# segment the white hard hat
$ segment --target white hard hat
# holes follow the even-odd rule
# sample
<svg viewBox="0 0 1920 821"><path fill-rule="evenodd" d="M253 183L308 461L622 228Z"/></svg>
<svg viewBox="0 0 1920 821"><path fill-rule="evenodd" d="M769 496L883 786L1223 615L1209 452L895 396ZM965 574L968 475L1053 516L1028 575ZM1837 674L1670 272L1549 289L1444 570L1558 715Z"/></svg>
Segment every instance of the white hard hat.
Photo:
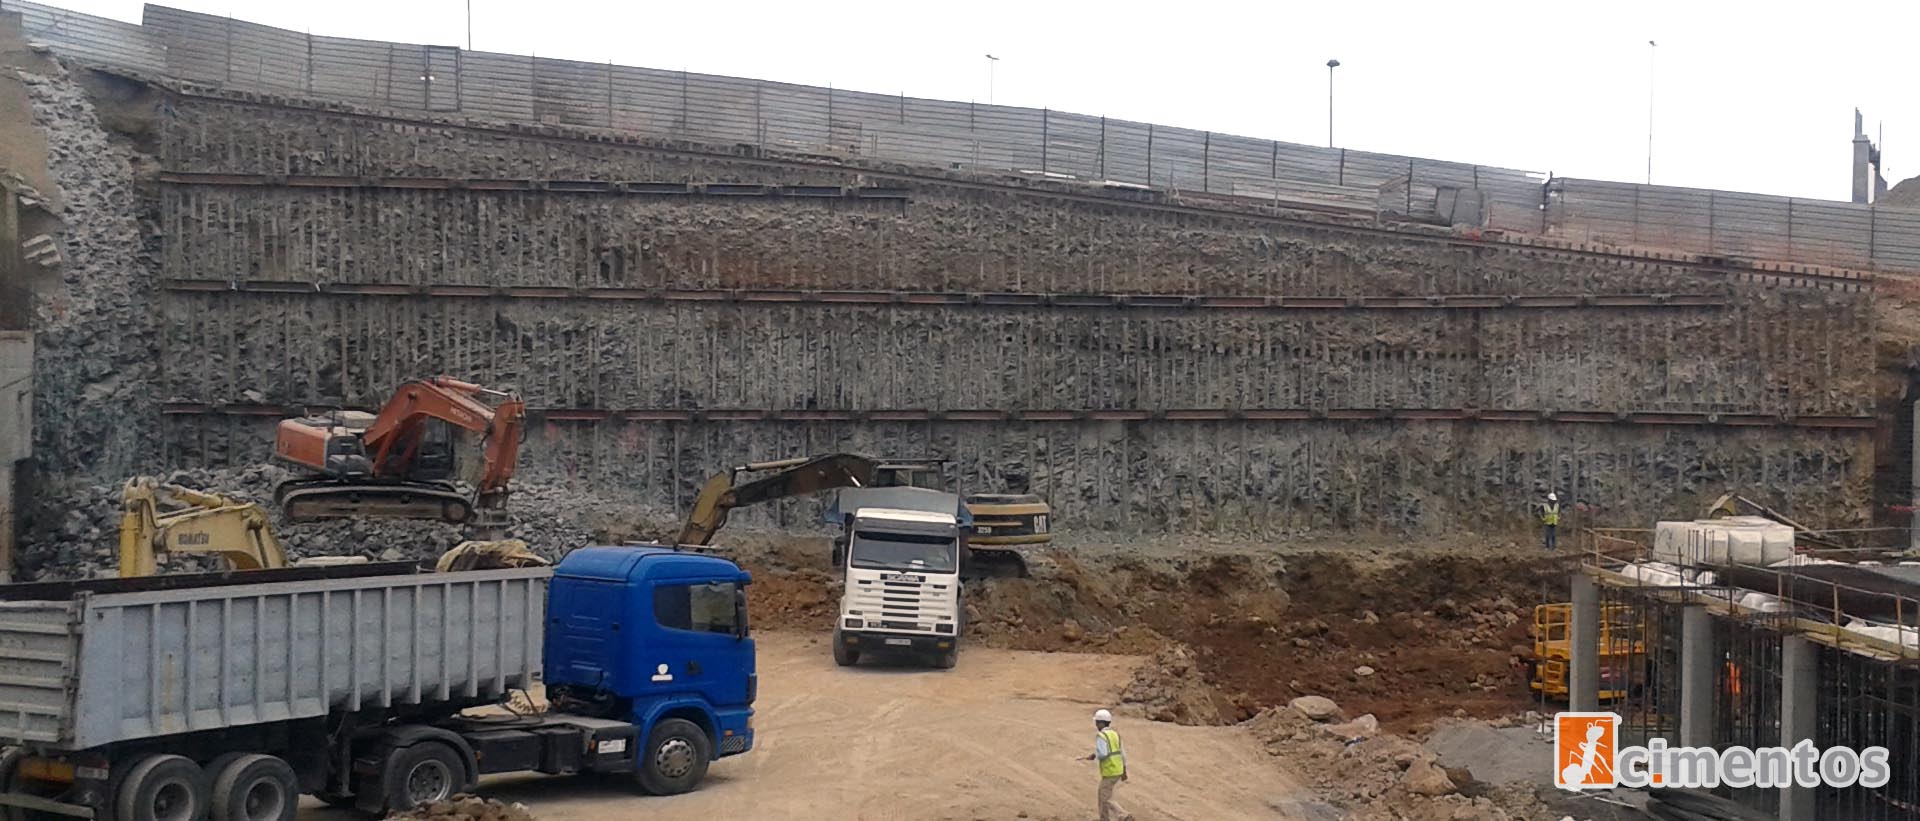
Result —
<svg viewBox="0 0 1920 821"><path fill-rule="evenodd" d="M1557 494L1552 492L1547 494L1547 499L1550 501L1557 501Z"/></svg>
<svg viewBox="0 0 1920 821"><path fill-rule="evenodd" d="M1112 715L1107 709L1100 709L1095 712L1093 717L1094 721L1112 723Z"/></svg>

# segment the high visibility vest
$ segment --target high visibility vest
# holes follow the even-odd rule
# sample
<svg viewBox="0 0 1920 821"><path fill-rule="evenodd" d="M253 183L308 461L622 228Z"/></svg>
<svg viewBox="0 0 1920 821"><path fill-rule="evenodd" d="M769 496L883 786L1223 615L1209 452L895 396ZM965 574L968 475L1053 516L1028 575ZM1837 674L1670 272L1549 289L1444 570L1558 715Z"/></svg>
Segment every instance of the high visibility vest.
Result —
<svg viewBox="0 0 1920 821"><path fill-rule="evenodd" d="M1109 753L1109 757L1101 760L1099 764L1099 770L1101 777L1120 777L1125 771L1125 767L1120 738L1118 732L1111 729L1100 730L1099 735L1106 740Z"/></svg>
<svg viewBox="0 0 1920 821"><path fill-rule="evenodd" d="M1557 526L1559 522L1560 510L1558 502L1550 502L1543 505L1541 519L1542 525L1553 526Z"/></svg>

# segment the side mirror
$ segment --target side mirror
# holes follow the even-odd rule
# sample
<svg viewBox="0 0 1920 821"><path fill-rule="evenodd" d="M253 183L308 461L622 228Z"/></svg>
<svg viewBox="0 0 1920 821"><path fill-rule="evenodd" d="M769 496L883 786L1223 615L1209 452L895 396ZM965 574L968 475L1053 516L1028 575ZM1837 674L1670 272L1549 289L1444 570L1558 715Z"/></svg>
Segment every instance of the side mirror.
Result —
<svg viewBox="0 0 1920 821"><path fill-rule="evenodd" d="M735 592L735 618L734 633L736 640L744 640L748 634L748 609L746 591L742 588L737 588Z"/></svg>

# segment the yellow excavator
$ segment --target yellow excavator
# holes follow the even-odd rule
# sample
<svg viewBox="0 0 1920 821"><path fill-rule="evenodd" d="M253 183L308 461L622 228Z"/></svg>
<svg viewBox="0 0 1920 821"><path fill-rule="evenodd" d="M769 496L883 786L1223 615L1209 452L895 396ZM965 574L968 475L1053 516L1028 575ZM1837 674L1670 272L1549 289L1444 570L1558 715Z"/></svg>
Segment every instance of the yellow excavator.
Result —
<svg viewBox="0 0 1920 821"><path fill-rule="evenodd" d="M157 575L162 557L183 555L219 557L229 570L246 571L301 566L365 563L362 557L310 557L291 564L272 527L264 507L217 494L157 481L150 477L134 477L123 485L119 551L119 576L126 578ZM441 571L539 566L549 564L519 539L465 541L440 556L435 569Z"/></svg>
<svg viewBox="0 0 1920 821"><path fill-rule="evenodd" d="M198 555L219 557L233 570L251 570L287 567L287 557L272 529L267 514L260 506L219 495L156 481L150 477L136 477L124 483L122 494L123 511L119 537L119 576L136 577L156 575L161 557L171 555ZM184 507L162 511L163 498Z"/></svg>

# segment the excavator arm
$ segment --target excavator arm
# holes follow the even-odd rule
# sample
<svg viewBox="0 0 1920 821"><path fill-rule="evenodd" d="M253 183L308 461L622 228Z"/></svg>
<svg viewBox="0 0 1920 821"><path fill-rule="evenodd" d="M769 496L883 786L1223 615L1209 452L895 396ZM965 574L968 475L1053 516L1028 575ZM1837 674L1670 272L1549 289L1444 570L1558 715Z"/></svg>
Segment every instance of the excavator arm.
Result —
<svg viewBox="0 0 1920 821"><path fill-rule="evenodd" d="M442 376L407 382L396 391L361 437L375 476L407 476L418 457L429 421L439 420L484 436L484 446L474 484L483 500L491 494L504 494L517 462L517 453L524 427L524 403L514 394L489 390L473 383ZM480 400L484 395L500 399L500 404L492 407Z"/></svg>
<svg viewBox="0 0 1920 821"><path fill-rule="evenodd" d="M123 485L119 554L119 574L124 578L156 575L160 555L212 555L224 559L235 571L287 567L287 558L271 527L265 511L256 505L171 484L162 484L149 477L135 477ZM162 511L160 507L162 494L185 507L181 509Z"/></svg>
<svg viewBox="0 0 1920 821"><path fill-rule="evenodd" d="M870 486L880 463L865 456L843 453L745 464L714 476L705 483L689 515L677 535L674 543L693 546L706 545L725 523L731 510L735 508L834 488ZM775 471L770 475L741 484L736 484L744 474Z"/></svg>

